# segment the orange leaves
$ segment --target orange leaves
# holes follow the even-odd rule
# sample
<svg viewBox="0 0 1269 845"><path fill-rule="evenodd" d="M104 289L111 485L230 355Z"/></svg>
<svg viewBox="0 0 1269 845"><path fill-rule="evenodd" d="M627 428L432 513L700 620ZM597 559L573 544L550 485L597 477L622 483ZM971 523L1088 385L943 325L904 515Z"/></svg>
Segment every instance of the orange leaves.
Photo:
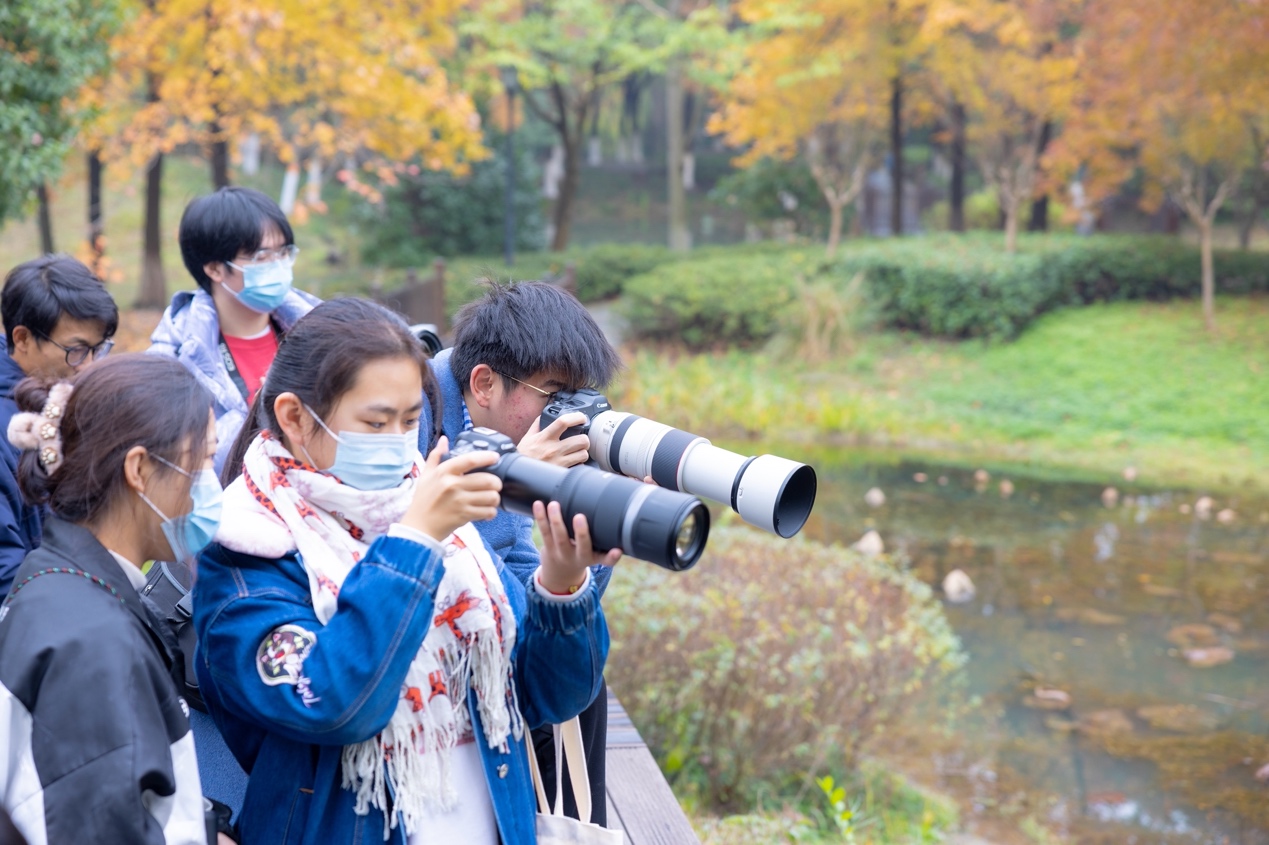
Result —
<svg viewBox="0 0 1269 845"><path fill-rule="evenodd" d="M454 15L467 4L461 0L375 0L151 0L135 15L113 45L117 65L108 79L99 82L93 95L107 107L96 130L106 137L106 157L142 163L151 155L180 143L235 139L248 131L258 133L286 162L367 153L395 161L421 154L443 167L460 169L467 160L483 156L478 116L469 96L451 86L444 67L457 49ZM157 81L156 102L143 104L147 75Z"/></svg>
<svg viewBox="0 0 1269 845"><path fill-rule="evenodd" d="M1082 35L1085 98L1079 116L1080 127L1067 138L1072 157L1082 157L1095 164L1094 174L1103 178L1092 187L1101 194L1114 189L1133 165L1141 166L1149 179L1147 199L1156 205L1168 192L1179 198L1188 185L1196 186L1199 170L1224 179L1255 162L1250 129L1269 116L1269 9L1262 3L1221 0L1091 0ZM1215 196L1215 181L1206 187L1209 195Z"/></svg>

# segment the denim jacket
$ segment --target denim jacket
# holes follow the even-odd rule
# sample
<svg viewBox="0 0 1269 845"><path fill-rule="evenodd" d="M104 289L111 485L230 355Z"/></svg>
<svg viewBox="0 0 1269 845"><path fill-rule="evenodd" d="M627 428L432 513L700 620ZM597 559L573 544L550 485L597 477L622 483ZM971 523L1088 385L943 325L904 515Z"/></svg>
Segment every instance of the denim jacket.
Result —
<svg viewBox="0 0 1269 845"><path fill-rule="evenodd" d="M443 557L422 545L402 538L378 538L341 587L336 614L323 627L313 610L307 574L295 553L279 559L262 559L214 545L200 555L193 613L198 639L196 669L206 702L235 757L251 775L239 820L243 843L405 845L406 835L400 826L386 832L382 811L356 815L353 792L341 788L342 746L367 740L383 730L395 709L404 677L432 620L432 604L443 573ZM573 603L552 603L525 587L499 563L503 582L519 628L514 654L516 692L528 727L561 722L581 712L597 694L608 649L608 632L593 588ZM505 754L477 740L503 845L530 845L535 842L535 800L524 743L511 741ZM303 684L268 684L257 668L257 650L282 625L297 625L316 636L302 664ZM483 736L475 701L470 694L468 704L477 738Z"/></svg>
<svg viewBox="0 0 1269 845"><path fill-rule="evenodd" d="M211 393L219 446L213 462L218 475L249 410L246 401L231 378L219 350L219 318L211 295L203 290L176 292L151 337L151 346L147 352L176 358ZM293 289L279 307L270 314L281 332L286 332L322 300L307 293Z"/></svg>

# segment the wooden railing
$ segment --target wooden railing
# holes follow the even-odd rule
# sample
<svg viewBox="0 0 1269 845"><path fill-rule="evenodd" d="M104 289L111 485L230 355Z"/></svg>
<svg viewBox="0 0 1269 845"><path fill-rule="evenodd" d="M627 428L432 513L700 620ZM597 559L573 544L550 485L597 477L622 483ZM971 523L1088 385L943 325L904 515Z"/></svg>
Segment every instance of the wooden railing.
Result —
<svg viewBox="0 0 1269 845"><path fill-rule="evenodd" d="M606 775L607 811L608 827L624 829L627 845L697 845L700 841L651 754L614 693L609 688Z"/></svg>

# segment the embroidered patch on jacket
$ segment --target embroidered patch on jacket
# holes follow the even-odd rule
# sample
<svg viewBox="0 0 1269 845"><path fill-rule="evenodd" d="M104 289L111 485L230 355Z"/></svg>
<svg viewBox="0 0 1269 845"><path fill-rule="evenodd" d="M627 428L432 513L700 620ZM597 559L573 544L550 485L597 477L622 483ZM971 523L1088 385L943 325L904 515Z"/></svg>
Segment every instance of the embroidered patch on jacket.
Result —
<svg viewBox="0 0 1269 845"><path fill-rule="evenodd" d="M296 625L287 624L273 630L260 644L257 654L257 668L261 678L266 684L275 686L284 684L299 685L302 678L302 664L315 643L315 634Z"/></svg>

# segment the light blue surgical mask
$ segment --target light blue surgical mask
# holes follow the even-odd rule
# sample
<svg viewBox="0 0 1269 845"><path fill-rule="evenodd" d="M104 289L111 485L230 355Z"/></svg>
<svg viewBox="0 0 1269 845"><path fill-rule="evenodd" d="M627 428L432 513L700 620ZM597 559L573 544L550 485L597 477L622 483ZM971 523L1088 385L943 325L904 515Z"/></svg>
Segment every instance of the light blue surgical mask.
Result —
<svg viewBox="0 0 1269 845"><path fill-rule="evenodd" d="M305 408L336 443L335 462L323 471L337 478L345 484L356 489L369 491L390 489L401 485L420 458L417 430L398 433L333 432L318 415L305 405ZM304 449L310 464L317 465Z"/></svg>
<svg viewBox="0 0 1269 845"><path fill-rule="evenodd" d="M191 512L172 518L168 517L140 490L137 495L162 518L161 528L177 561L187 561L192 559L211 542L219 526L221 518L223 492L215 472L208 468L192 473L156 455L150 456L194 481L190 493L193 504Z"/></svg>
<svg viewBox="0 0 1269 845"><path fill-rule="evenodd" d="M294 256L299 250L292 247L285 257L276 260L240 266L231 262L225 262L230 266L242 272L244 280L243 288L239 293L224 287L239 303L258 313L270 313L281 305L292 288Z"/></svg>

